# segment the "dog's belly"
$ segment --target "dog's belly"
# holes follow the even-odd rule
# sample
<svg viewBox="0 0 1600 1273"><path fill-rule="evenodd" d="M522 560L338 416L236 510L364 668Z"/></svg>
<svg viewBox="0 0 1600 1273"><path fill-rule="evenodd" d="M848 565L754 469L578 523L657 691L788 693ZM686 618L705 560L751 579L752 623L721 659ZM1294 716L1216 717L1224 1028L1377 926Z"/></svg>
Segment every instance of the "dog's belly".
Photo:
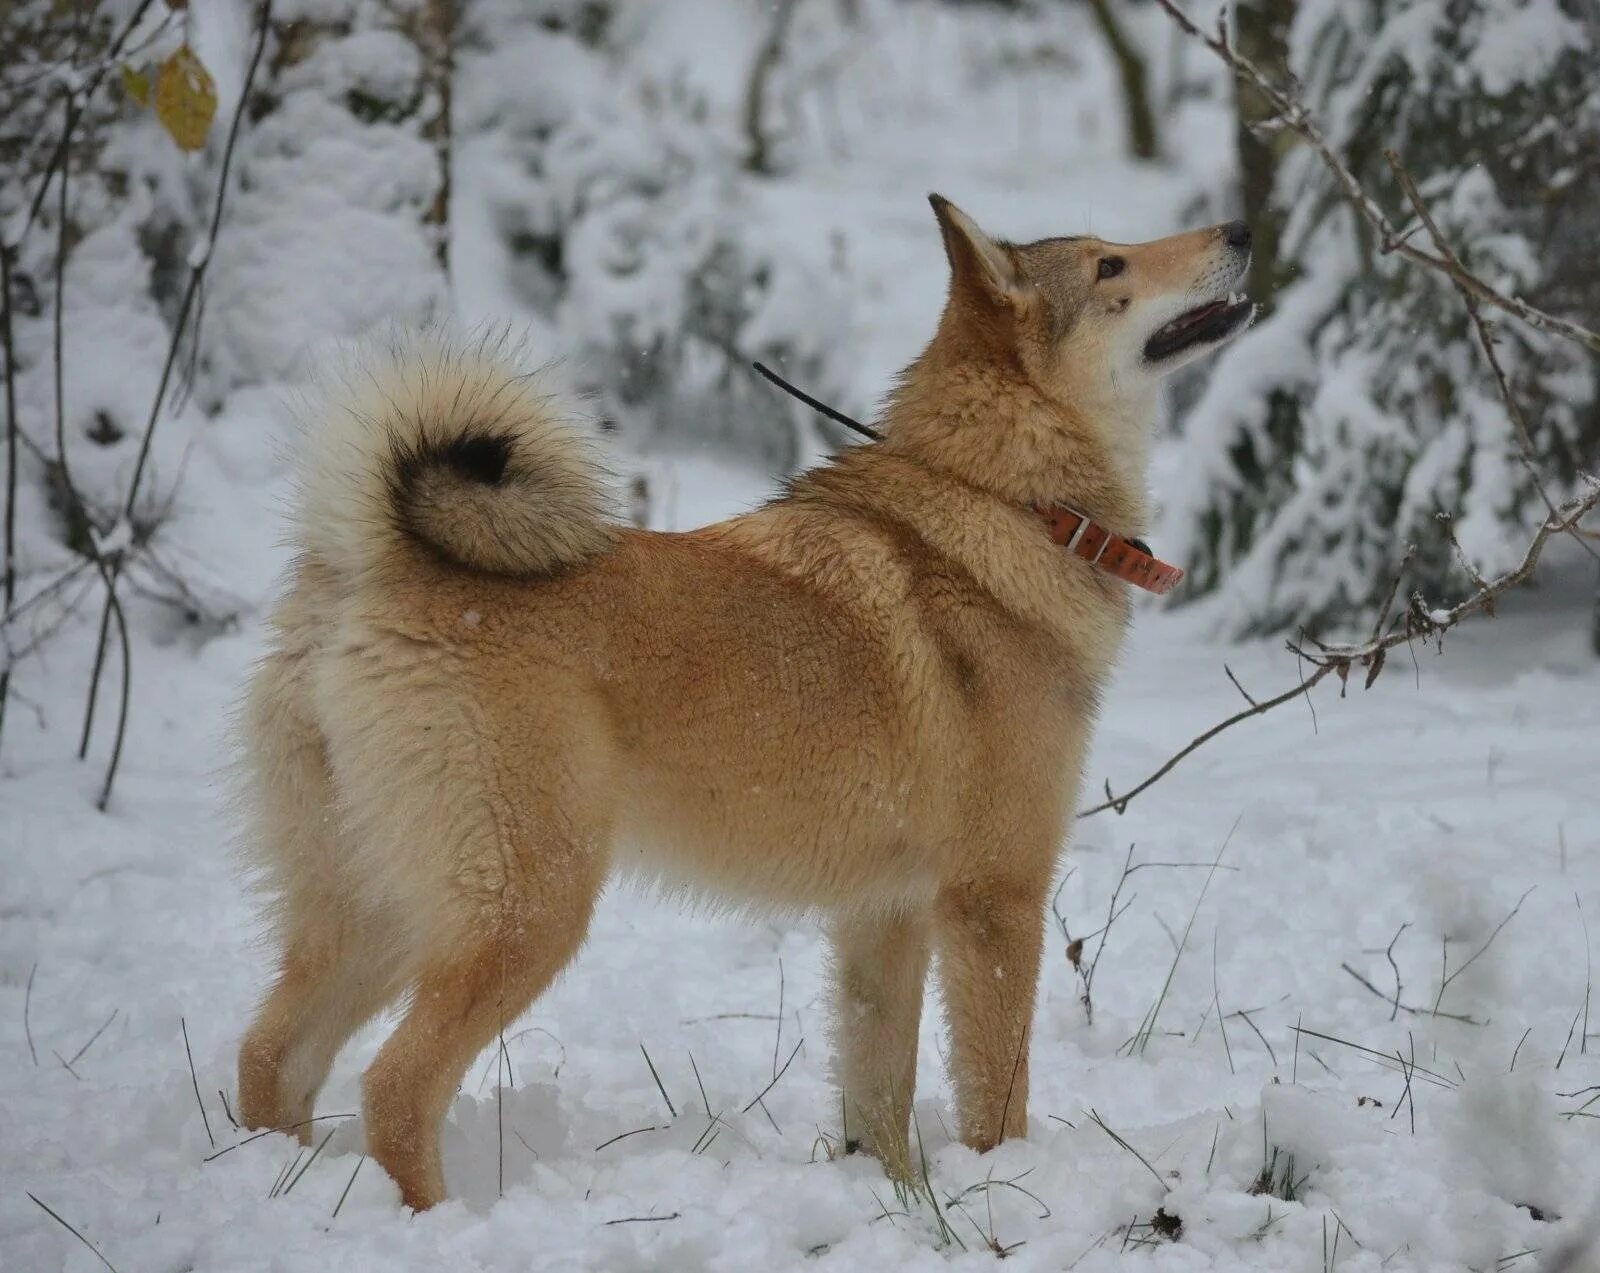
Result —
<svg viewBox="0 0 1600 1273"><path fill-rule="evenodd" d="M613 859L622 872L669 888L724 898L735 904L795 909L833 909L898 904L932 897L942 872L945 846L928 825L933 799L908 780L882 782L875 775L819 773L784 782L754 771L755 766L734 765L731 772L698 771L699 766L673 766L669 772L635 772L630 781Z"/></svg>

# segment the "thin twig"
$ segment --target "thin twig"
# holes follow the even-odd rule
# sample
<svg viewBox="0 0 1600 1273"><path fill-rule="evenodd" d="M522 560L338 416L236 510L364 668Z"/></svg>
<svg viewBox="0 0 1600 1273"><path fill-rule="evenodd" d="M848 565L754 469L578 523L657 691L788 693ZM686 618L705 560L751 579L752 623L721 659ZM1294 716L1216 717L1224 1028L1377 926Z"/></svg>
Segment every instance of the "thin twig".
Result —
<svg viewBox="0 0 1600 1273"><path fill-rule="evenodd" d="M668 1095L661 1079L641 1040L640 1048L651 1074L672 1118L676 1119L677 1113L674 1104Z"/></svg>
<svg viewBox="0 0 1600 1273"><path fill-rule="evenodd" d="M103 1265L113 1273L117 1273L116 1268L93 1243L61 1215L31 1192L27 1192L27 1196L39 1207L89 1249Z"/></svg>
<svg viewBox="0 0 1600 1273"><path fill-rule="evenodd" d="M186 1026L186 1020L180 1016L180 1026L185 1046L186 1055L194 1092L202 1117L204 1127L212 1148L215 1149L216 1143L211 1131L208 1118L201 1097L194 1063Z"/></svg>
<svg viewBox="0 0 1600 1273"><path fill-rule="evenodd" d="M782 1066L767 1085L740 1112L747 1113L766 1097L782 1078L805 1042L802 1037L797 1043Z"/></svg>
<svg viewBox="0 0 1600 1273"><path fill-rule="evenodd" d="M336 1218L353 1186L355 1179L366 1159L366 1155L362 1154L358 1160L331 1214L331 1218Z"/></svg>
<svg viewBox="0 0 1600 1273"><path fill-rule="evenodd" d="M1272 108L1281 124L1300 136L1312 147L1339 187L1345 198L1376 233L1382 250L1452 278L1476 300L1513 315L1536 329L1549 330L1600 354L1600 332L1552 314L1498 290L1457 262L1415 246L1395 228L1337 153L1304 103L1234 48L1222 33L1211 34L1201 30L1173 0L1156 0L1159 5L1186 34L1201 41L1233 70L1236 77L1249 83Z"/></svg>
<svg viewBox="0 0 1600 1273"><path fill-rule="evenodd" d="M321 1121L350 1119L358 1116L353 1113L316 1116L290 1124L260 1130L203 1158L202 1163L209 1163L243 1146L270 1135L294 1131Z"/></svg>
<svg viewBox="0 0 1600 1273"><path fill-rule="evenodd" d="M213 256L225 205L230 171L249 98L270 31L273 0L262 0L259 11L256 41L232 119L224 150L207 237L198 256L192 254L189 280L178 309L169 346L141 440L123 508L123 517L131 523L152 443L182 342L188 317ZM125 557L118 557L110 573L86 708L83 734L86 740L92 727L110 617L117 604L115 586ZM98 805L102 811L106 809L120 760L128 713L131 655L127 649L126 624L118 608L116 616L123 645L124 680L117 733Z"/></svg>
<svg viewBox="0 0 1600 1273"><path fill-rule="evenodd" d="M1129 802L1160 780L1190 754L1239 723L1265 713L1308 692L1332 672L1348 673L1354 666L1369 667L1388 650L1422 636L1437 640L1467 617L1493 610L1497 598L1531 578L1550 537L1568 532L1600 504L1600 481L1590 478L1587 493L1567 503L1539 525L1518 564L1480 586L1448 609L1431 608L1420 595L1413 597L1402 618L1386 634L1359 643L1326 645L1311 651L1291 643L1289 648L1312 665L1313 671L1293 687L1225 719L1202 732L1141 781L1119 795L1108 792L1108 799L1077 813L1081 819L1109 810L1124 813Z"/></svg>
<svg viewBox="0 0 1600 1273"><path fill-rule="evenodd" d="M304 1165L283 1187L280 1196L286 1196L306 1173L316 1160L338 1129L336 1126L328 1130L317 1145Z"/></svg>
<svg viewBox="0 0 1600 1273"><path fill-rule="evenodd" d="M1554 516L1558 509L1550 496L1536 465L1533 439L1524 412L1511 387L1477 298L1461 280L1465 270L1424 202L1416 185L1397 152L1393 148L1384 150L1384 156L1402 191L1422 222L1440 255L1450 265L1446 275L1462 299L1479 344L1496 382L1509 419L1517 436L1519 457L1549 514ZM1579 536L1574 536L1590 556L1600 560L1600 555Z"/></svg>
<svg viewBox="0 0 1600 1273"><path fill-rule="evenodd" d="M25 990L23 1010L23 1021L25 1037L33 1065L38 1067L38 1056L31 1030L30 1013L33 987L38 965L36 960L30 968Z"/></svg>
<svg viewBox="0 0 1600 1273"><path fill-rule="evenodd" d="M1090 1119L1118 1145L1136 1158L1157 1181L1161 1185L1163 1192L1170 1192L1171 1186L1154 1167L1147 1158L1107 1124L1095 1109L1091 1108L1088 1112Z"/></svg>
<svg viewBox="0 0 1600 1273"><path fill-rule="evenodd" d="M1348 963L1340 963L1341 970L1348 974L1372 994L1392 1006L1390 1021L1394 1021L1399 1010L1414 1016L1425 1016L1455 1021L1470 1025L1483 1025L1488 1024L1467 1014L1459 1014L1418 1007L1399 1002L1398 998L1399 988L1397 983L1396 995L1392 997L1381 990Z"/></svg>
<svg viewBox="0 0 1600 1273"><path fill-rule="evenodd" d="M81 1059L118 1016L120 1009L114 1008L112 1012L102 1024L72 1056L67 1063L69 1067Z"/></svg>
<svg viewBox="0 0 1600 1273"><path fill-rule="evenodd" d="M1521 907L1536 886L1530 886L1512 909L1499 923L1480 947L1454 972L1442 977L1441 983L1430 1016L1446 1016L1451 1015L1439 1012L1439 1005L1448 986L1489 949L1501 932L1520 911Z"/></svg>

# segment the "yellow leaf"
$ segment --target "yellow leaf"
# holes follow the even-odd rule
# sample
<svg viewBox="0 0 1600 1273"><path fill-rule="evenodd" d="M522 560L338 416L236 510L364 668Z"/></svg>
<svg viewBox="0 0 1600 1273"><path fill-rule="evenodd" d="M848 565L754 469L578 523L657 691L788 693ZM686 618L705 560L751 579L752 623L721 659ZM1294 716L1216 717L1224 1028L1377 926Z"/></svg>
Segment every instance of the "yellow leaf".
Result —
<svg viewBox="0 0 1600 1273"><path fill-rule="evenodd" d="M123 86L128 96L140 106L148 106L150 101L151 85L149 74L124 63L121 69Z"/></svg>
<svg viewBox="0 0 1600 1273"><path fill-rule="evenodd" d="M155 111L160 121L179 147L186 151L195 151L203 146L217 107L217 95L213 78L186 43L162 63L158 73L154 95Z"/></svg>

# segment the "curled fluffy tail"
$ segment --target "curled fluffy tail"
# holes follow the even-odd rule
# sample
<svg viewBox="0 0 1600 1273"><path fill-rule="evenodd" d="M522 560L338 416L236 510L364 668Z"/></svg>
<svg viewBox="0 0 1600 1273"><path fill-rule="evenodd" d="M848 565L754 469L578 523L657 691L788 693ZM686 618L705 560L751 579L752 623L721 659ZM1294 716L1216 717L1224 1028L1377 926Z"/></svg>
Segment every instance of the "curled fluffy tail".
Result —
<svg viewBox="0 0 1600 1273"><path fill-rule="evenodd" d="M313 411L302 470L299 538L310 552L344 575L358 576L380 567L398 551L420 543L447 561L476 570L515 577L549 574L605 550L615 533L603 469L548 369L527 373L515 365L517 350L502 338L454 346L438 336L422 336L356 356Z"/></svg>

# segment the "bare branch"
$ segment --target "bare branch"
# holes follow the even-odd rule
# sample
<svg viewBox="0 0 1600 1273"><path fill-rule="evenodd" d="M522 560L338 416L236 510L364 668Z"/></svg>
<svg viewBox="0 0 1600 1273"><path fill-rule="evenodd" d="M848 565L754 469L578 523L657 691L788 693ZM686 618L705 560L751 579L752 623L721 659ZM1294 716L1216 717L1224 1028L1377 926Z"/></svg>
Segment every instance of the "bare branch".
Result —
<svg viewBox="0 0 1600 1273"><path fill-rule="evenodd" d="M167 354L141 441L123 508L123 517L132 519L153 439L191 312L215 249L225 206L229 176L243 120L271 26L273 0L262 0L258 12L256 41L232 119L223 154L207 237L197 256L192 254L189 280L178 309ZM108 804L123 747L128 712L131 661L125 621L115 587L126 559L124 554L114 559L108 571L102 563L101 570L107 589L85 711L80 757L87 753L111 618L115 617L122 646L123 679L117 731L98 806L103 812Z"/></svg>
<svg viewBox="0 0 1600 1273"><path fill-rule="evenodd" d="M1600 481L1590 477L1588 493L1558 509L1542 522L1516 566L1476 587L1474 591L1448 609L1431 608L1420 595L1414 595L1402 618L1386 633L1359 643L1320 645L1311 651L1290 643L1289 648L1314 667L1311 673L1293 686L1227 718L1201 733L1142 781L1117 796L1107 784L1107 799L1077 813L1081 819L1109 810L1123 814L1129 802L1167 774L1186 757L1237 724L1263 714L1309 691L1330 673L1338 673L1343 680L1355 666L1371 670L1380 663L1387 651L1420 635L1438 640L1464 619L1481 612L1492 614L1498 598L1532 577L1550 536L1569 532L1600 503ZM1376 675L1369 675L1366 683L1370 686Z"/></svg>
<svg viewBox="0 0 1600 1273"><path fill-rule="evenodd" d="M1381 250L1448 276L1477 301L1512 314L1534 328L1555 333L1600 354L1600 332L1552 314L1493 287L1454 258L1416 247L1406 235L1399 233L1338 154L1302 101L1230 45L1223 31L1213 35L1202 30L1171 0L1156 0L1159 5L1186 34L1204 43L1233 70L1235 76L1251 85L1276 112L1279 123L1305 140L1315 151L1349 203L1378 236Z"/></svg>

